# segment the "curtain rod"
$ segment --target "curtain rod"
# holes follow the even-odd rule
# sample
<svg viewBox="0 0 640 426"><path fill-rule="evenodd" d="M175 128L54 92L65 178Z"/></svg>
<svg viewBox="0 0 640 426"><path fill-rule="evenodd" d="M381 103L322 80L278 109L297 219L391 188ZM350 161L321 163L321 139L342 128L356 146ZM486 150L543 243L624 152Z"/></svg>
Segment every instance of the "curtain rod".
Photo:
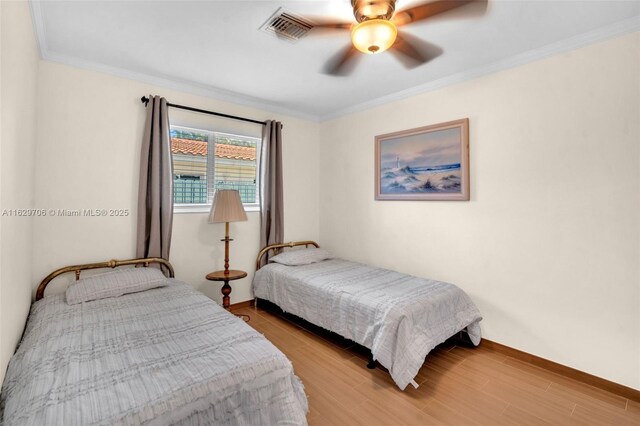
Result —
<svg viewBox="0 0 640 426"><path fill-rule="evenodd" d="M200 109L182 105L174 104L167 102L167 105L170 107L181 109L212 115L218 116L226 118L232 119L259 124L264 125L268 124L264 121L260 121L242 117L221 113ZM141 97L141 102L145 104L145 108L150 100L147 96Z"/></svg>

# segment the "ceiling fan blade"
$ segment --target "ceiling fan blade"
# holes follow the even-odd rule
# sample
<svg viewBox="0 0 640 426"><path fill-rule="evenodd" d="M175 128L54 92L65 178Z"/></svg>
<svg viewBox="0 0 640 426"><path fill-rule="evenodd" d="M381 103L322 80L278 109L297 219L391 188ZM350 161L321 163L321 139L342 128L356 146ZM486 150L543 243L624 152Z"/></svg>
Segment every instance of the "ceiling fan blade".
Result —
<svg viewBox="0 0 640 426"><path fill-rule="evenodd" d="M438 0L432 2L426 3L398 12L393 16L392 21L398 26L400 26L424 20L443 13L465 6L469 6L459 12L467 17L474 17L483 15L486 11L489 0Z"/></svg>
<svg viewBox="0 0 640 426"><path fill-rule="evenodd" d="M347 31L351 30L352 23L339 22L329 21L321 19L310 19L310 22L314 25L309 34L315 34L322 33L330 31Z"/></svg>
<svg viewBox="0 0 640 426"><path fill-rule="evenodd" d="M351 73L357 64L361 55L359 51L351 44L350 45L329 59L325 65L323 70L325 74L337 76L345 76Z"/></svg>
<svg viewBox="0 0 640 426"><path fill-rule="evenodd" d="M321 28L336 29L347 30L351 29L353 24L349 22L336 22L313 19L312 22L314 28Z"/></svg>
<svg viewBox="0 0 640 426"><path fill-rule="evenodd" d="M428 62L443 54L443 50L437 46L407 34L402 34L398 33L396 40L390 51L406 68L413 68Z"/></svg>

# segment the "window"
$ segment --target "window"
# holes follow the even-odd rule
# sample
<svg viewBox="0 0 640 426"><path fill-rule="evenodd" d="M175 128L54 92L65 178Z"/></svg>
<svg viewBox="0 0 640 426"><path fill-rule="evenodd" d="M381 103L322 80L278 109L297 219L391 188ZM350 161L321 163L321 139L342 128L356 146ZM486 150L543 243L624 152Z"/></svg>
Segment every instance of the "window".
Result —
<svg viewBox="0 0 640 426"><path fill-rule="evenodd" d="M178 211L207 210L216 189L237 189L245 207L258 207L257 169L260 140L259 138L175 126L171 126L171 148L173 157L174 191L174 203Z"/></svg>

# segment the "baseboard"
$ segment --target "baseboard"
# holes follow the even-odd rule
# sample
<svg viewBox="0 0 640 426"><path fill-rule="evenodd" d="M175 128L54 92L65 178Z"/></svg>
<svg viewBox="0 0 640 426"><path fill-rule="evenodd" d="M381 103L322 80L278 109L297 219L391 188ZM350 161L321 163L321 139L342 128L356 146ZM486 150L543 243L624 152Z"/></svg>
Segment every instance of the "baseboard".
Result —
<svg viewBox="0 0 640 426"><path fill-rule="evenodd" d="M251 307L252 307L256 304L255 303L253 299L251 300L245 301L229 305L229 310L233 311L233 310Z"/></svg>
<svg viewBox="0 0 640 426"><path fill-rule="evenodd" d="M527 363L540 367L552 372L583 383L615 394L640 403L640 391L590 374L516 349L482 338L481 347L491 351L497 352Z"/></svg>

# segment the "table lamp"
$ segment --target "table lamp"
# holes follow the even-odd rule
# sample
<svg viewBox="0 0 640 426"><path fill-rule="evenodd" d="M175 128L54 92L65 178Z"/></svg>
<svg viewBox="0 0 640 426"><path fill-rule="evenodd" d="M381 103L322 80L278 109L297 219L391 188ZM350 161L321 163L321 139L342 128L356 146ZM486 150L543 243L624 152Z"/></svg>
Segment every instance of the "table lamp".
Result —
<svg viewBox="0 0 640 426"><path fill-rule="evenodd" d="M229 242L233 240L229 238L229 222L244 221L248 221L238 190L219 189L221 190L216 190L210 212L208 223L225 223L225 238L220 241L225 241L225 249L224 272L225 276L229 274Z"/></svg>

